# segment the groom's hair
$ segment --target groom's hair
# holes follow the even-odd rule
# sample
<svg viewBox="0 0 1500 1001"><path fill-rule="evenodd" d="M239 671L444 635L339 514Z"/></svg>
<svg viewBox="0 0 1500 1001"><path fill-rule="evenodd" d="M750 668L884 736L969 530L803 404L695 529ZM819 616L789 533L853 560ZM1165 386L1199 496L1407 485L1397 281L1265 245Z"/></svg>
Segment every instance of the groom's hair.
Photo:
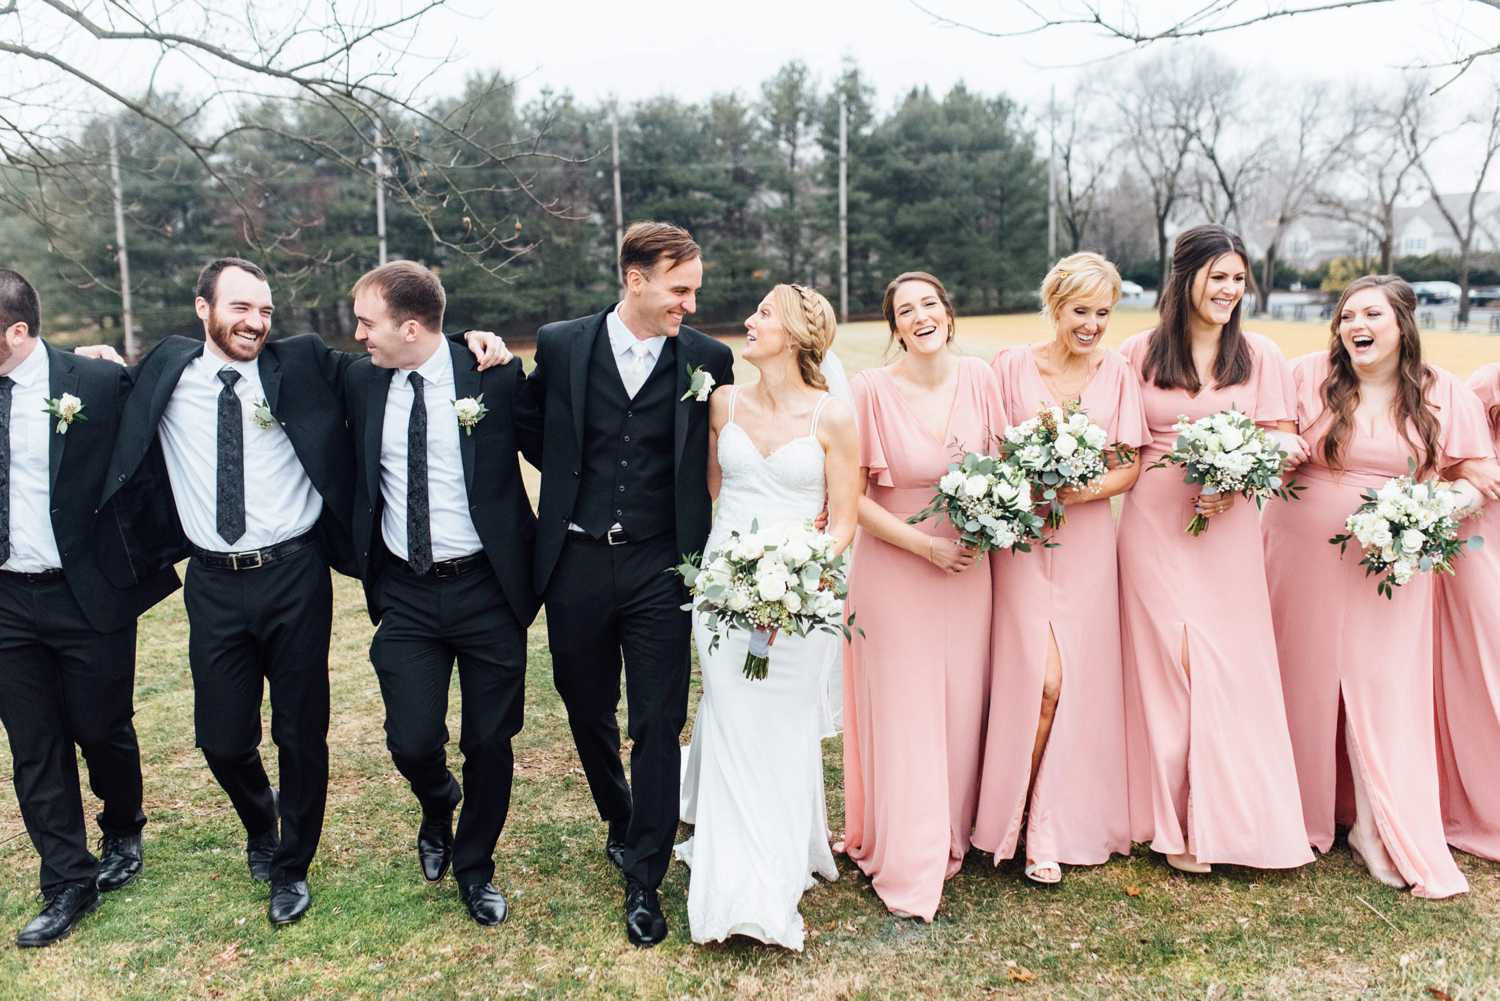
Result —
<svg viewBox="0 0 1500 1001"><path fill-rule="evenodd" d="M352 287L351 294L355 296L366 290L375 291L383 299L393 320L398 325L415 318L426 330L441 332L446 304L445 290L438 276L425 266L411 261L400 260L387 263L366 273Z"/></svg>
<svg viewBox="0 0 1500 1001"><path fill-rule="evenodd" d="M39 337L41 330L40 303L38 293L25 277L15 270L0 269L0 331L6 330L18 323L26 323L30 337Z"/></svg>
<svg viewBox="0 0 1500 1001"><path fill-rule="evenodd" d="M619 253L619 272L622 279L630 269L634 268L648 275L660 260L667 259L672 265L701 256L701 249L686 229L668 223L658 222L636 222L629 227L623 237Z"/></svg>

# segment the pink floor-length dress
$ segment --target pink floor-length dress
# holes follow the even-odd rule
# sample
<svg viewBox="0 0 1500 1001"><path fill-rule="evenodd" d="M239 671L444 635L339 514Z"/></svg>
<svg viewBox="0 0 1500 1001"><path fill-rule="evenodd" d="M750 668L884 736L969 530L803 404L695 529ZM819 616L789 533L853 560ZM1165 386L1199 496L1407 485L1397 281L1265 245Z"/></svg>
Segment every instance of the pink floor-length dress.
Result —
<svg viewBox="0 0 1500 1001"><path fill-rule="evenodd" d="M862 530L856 538L848 602L859 629L845 651L845 847L890 910L930 921L938 908L945 879L957 872L970 845L977 800L989 661L992 590L990 557L955 576ZM869 469L868 496L902 520L928 505L938 480L960 451L990 452L1007 423L995 376L980 359L961 358L956 395L942 439L918 422L890 374L882 369L864 370L851 379L861 443L861 465ZM924 532L953 538L950 524L929 519L920 526Z"/></svg>
<svg viewBox="0 0 1500 1001"><path fill-rule="evenodd" d="M1062 686L1050 734L1031 795L1026 830L1026 855L1034 860L1078 864L1102 864L1114 853L1129 855L1130 838L1114 519L1108 499L1068 506L1065 524L1052 535L1058 547L998 556L993 565L995 591L990 698L974 846L994 853L997 862L1015 854L1021 830L1050 637L1055 637L1062 666ZM1119 354L1103 349L1099 365L1077 400L1086 414L1109 434L1109 442L1139 448L1150 440L1136 375ZM1015 424L1061 402L1052 398L1029 345L1003 350L993 361L1007 413Z"/></svg>
<svg viewBox="0 0 1500 1001"><path fill-rule="evenodd" d="M1198 487L1186 483L1180 467L1145 469L1125 501L1117 534L1132 838L1168 855L1191 851L1200 862L1237 864L1261 868L1290 868L1313 861L1302 817L1281 689L1256 505L1240 497L1197 538L1185 533ZM1178 415L1196 419L1233 407L1266 424L1295 418L1295 396L1287 363L1275 344L1259 334L1245 333L1254 362L1247 382L1229 387L1204 386L1195 397L1180 389L1161 389L1143 379L1141 391L1152 441L1141 454L1147 468L1173 446ZM1139 375L1147 353L1148 334L1131 337L1120 350ZM1188 651L1189 676L1182 668L1183 645Z"/></svg>
<svg viewBox="0 0 1500 1001"><path fill-rule="evenodd" d="M1264 520L1268 570L1286 702L1309 841L1325 853L1334 841L1335 821L1352 821L1351 796L1339 791L1345 727L1352 734L1357 763L1368 785L1376 829L1397 870L1418 897L1442 898L1466 891L1467 885L1445 843L1439 799L1434 724L1433 579L1421 573L1388 600L1377 593L1375 579L1366 575L1356 543L1343 554L1327 540L1343 531L1345 520L1362 502L1362 493L1406 472L1412 452L1391 422L1383 422L1373 435L1357 427L1348 439L1340 472L1323 463L1321 447L1329 426L1319 391L1331 367L1327 355L1320 352L1297 360L1298 427L1314 456L1295 475L1305 487L1298 502L1270 504ZM1441 424L1442 465L1491 452L1479 401L1454 377L1435 368L1436 380L1427 395Z"/></svg>
<svg viewBox="0 0 1500 1001"><path fill-rule="evenodd" d="M1490 502L1463 526L1463 535L1483 538L1483 546L1460 557L1456 576L1441 576L1437 583L1438 598L1436 686L1440 790L1447 843L1469 853L1500 861L1500 503ZM1500 364L1489 364L1477 371L1468 382L1487 412L1500 404ZM1492 444L1500 450L1500 434L1492 428Z"/></svg>

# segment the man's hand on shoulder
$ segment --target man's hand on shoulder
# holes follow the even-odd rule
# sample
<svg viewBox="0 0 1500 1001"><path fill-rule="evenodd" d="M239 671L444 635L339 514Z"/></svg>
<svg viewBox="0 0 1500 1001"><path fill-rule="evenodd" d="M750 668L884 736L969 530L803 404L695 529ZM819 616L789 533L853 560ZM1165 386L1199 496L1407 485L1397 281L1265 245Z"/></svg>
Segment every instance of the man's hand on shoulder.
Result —
<svg viewBox="0 0 1500 1001"><path fill-rule="evenodd" d="M484 371L495 366L507 364L514 356L500 336L490 331L470 330L464 336L466 344L476 360L478 371Z"/></svg>
<svg viewBox="0 0 1500 1001"><path fill-rule="evenodd" d="M75 347L74 354L84 357L113 362L122 366L126 366L126 361L112 346L103 344Z"/></svg>

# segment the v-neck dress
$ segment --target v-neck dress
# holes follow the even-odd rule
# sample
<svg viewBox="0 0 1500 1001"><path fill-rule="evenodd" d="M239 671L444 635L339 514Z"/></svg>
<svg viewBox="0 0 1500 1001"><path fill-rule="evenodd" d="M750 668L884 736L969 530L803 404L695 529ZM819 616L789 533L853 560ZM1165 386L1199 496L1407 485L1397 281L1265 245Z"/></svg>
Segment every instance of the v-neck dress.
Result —
<svg viewBox="0 0 1500 1001"><path fill-rule="evenodd" d="M1181 467L1148 468L1173 447L1179 415L1195 420L1233 407L1263 425L1295 419L1296 403L1290 368L1275 342L1247 331L1253 366L1247 382L1228 387L1204 386L1195 397L1180 388L1162 389L1143 379L1149 334L1135 335L1120 350L1141 379L1141 392L1152 440L1142 451L1143 472L1125 501L1117 534L1132 838L1163 854L1193 853L1200 862L1287 869L1313 861L1298 796L1267 589L1259 513L1254 503L1238 498L1196 538L1185 533L1198 487L1186 483Z"/></svg>
<svg viewBox="0 0 1500 1001"><path fill-rule="evenodd" d="M931 921L938 907L945 879L957 872L970 845L976 806L989 661L992 590L990 557L955 576L860 529L856 537L848 603L859 627L845 650L845 715L844 758L846 849L890 910ZM981 359L965 357L960 362L957 388L943 440L919 423L890 374L884 369L864 370L851 380L861 444L861 465L868 470L867 496L902 520L926 507L951 461L962 451L990 452L1007 422L995 376ZM956 535L947 521L928 520L919 526L924 533L950 538Z"/></svg>
<svg viewBox="0 0 1500 1001"><path fill-rule="evenodd" d="M1094 865L1130 851L1129 803L1126 784L1124 711L1118 609L1118 582L1114 519L1108 499L1068 506L1065 524L1052 535L1057 546L995 557L991 690L974 846L995 854L996 863L1015 854L1022 827L1050 636L1056 640L1062 663L1062 689L1048 743L1031 792L1026 830L1026 853L1035 860ZM1098 367L1077 399L1089 419L1107 432L1109 441L1138 449L1150 440L1136 376L1121 355L1104 349ZM1030 345L1003 350L993 361L1007 413L1016 424L1058 404L1043 380Z"/></svg>
<svg viewBox="0 0 1500 1001"><path fill-rule="evenodd" d="M1406 472L1413 453L1391 420L1381 421L1373 434L1357 428L1347 441L1342 470L1332 470L1320 457L1330 423L1320 393L1331 367L1325 352L1297 360L1298 426L1314 457L1296 472L1306 488L1297 502L1270 504L1264 521L1268 571L1286 703L1309 841L1322 852L1332 845L1336 821L1354 819L1350 764L1367 779L1376 829L1395 866L1417 896L1443 898L1468 888L1446 845L1440 807L1434 709L1433 575L1420 573L1386 600L1360 564L1357 544L1342 554L1328 539L1343 531L1345 520L1362 502L1362 493ZM1440 425L1440 467L1493 454L1481 404L1453 375L1435 368L1427 400ZM1345 735L1351 738L1358 761L1347 761Z"/></svg>

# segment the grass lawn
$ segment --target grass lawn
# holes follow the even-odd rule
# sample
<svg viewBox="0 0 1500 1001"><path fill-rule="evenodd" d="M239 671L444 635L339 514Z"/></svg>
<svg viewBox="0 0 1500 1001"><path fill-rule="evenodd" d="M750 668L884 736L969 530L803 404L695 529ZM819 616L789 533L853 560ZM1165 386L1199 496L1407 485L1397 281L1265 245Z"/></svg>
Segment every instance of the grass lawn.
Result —
<svg viewBox="0 0 1500 1001"><path fill-rule="evenodd" d="M662 891L672 935L660 948L638 952L624 940L618 878L602 854L603 837L552 685L543 623L532 628L527 724L517 743L517 780L510 822L499 845L497 882L511 899L511 918L496 930L470 923L451 879L432 887L420 880L413 848L419 810L384 749L380 695L366 655L370 629L356 583L336 577L332 666L331 789L324 838L310 877L315 903L303 922L277 932L265 920L266 889L247 877L239 822L193 746L185 616L179 593L150 612L140 623L137 702L147 797L146 872L135 885L110 896L65 944L31 953L0 945L0 997L38 999L449 997L1044 998L1479 998L1500 996L1500 865L1459 855L1473 892L1438 904L1386 889L1367 876L1342 846L1314 865L1287 873L1228 868L1206 879L1175 874L1143 850L1103 867L1071 870L1057 889L1029 886L1016 866L975 853L949 887L933 924L890 918L852 864L840 859L840 880L811 890L802 901L810 938L801 956L744 942L702 949L686 937L686 868L674 863ZM36 912L36 861L8 783L0 792L0 931L9 936ZM961 318L958 339L964 350L987 357L999 346L1043 337L1043 323L1031 317ZM1431 359L1461 374L1500 356L1500 341L1474 335L1430 334ZM851 370L878 363L886 338L883 326L856 323L843 332L837 349ZM1256 323L1295 355L1324 345L1326 327ZM832 740L824 745L830 812L836 830L842 819L840 749ZM1150 323L1149 314L1120 314L1111 343ZM449 728L458 733L456 679ZM9 752L0 748L0 771L9 772Z"/></svg>

